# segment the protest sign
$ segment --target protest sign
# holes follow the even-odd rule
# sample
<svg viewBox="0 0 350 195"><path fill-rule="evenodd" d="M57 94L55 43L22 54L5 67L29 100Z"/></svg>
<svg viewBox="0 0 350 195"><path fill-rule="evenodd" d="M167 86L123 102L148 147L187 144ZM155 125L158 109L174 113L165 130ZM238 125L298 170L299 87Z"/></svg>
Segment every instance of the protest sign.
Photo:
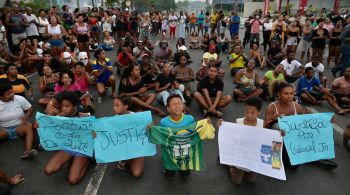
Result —
<svg viewBox="0 0 350 195"><path fill-rule="evenodd" d="M152 118L150 111L137 113L124 115L100 118L92 125L96 133L96 136L94 144L96 161L99 163L105 163L129 159L146 156L152 156L156 154L156 147L154 144L150 143L145 133L145 130L150 123L152 123Z"/></svg>
<svg viewBox="0 0 350 195"><path fill-rule="evenodd" d="M335 158L334 146L333 133L333 128L331 120L333 113L317 113L313 114L295 115L283 117L278 119L278 122L280 129L284 130L286 134L284 138L285 145L292 165L296 165L319 160L322 159L328 159Z"/></svg>
<svg viewBox="0 0 350 195"><path fill-rule="evenodd" d="M94 148L93 141L92 132L93 122L95 121L95 117L89 117L75 118L54 116L50 116L37 112L36 116L36 120L39 126L38 133L40 138L40 142L44 149L49 151L56 150L66 150L80 153L92 157Z"/></svg>
<svg viewBox="0 0 350 195"><path fill-rule="evenodd" d="M282 138L279 131L272 130L238 124L235 123L223 122L219 129L218 139L219 145L220 163L237 167L247 171L251 171L275 178L282 180L286 180L285 172L282 160L282 149L283 145Z"/></svg>

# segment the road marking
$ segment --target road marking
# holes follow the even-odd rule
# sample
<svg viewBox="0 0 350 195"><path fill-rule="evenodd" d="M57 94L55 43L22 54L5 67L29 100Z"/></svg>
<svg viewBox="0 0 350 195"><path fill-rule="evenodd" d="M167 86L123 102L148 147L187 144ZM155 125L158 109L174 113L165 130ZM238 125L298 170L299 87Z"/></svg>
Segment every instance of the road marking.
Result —
<svg viewBox="0 0 350 195"><path fill-rule="evenodd" d="M333 124L334 129L340 134L343 135L344 131L343 129L336 124ZM314 113L318 113L318 112L315 108L308 106L306 106L306 110L307 109L312 112Z"/></svg>
<svg viewBox="0 0 350 195"><path fill-rule="evenodd" d="M98 164L95 168L93 173L92 177L91 177L89 182L84 193L84 195L96 195L100 186L102 180L104 176L107 166L106 164Z"/></svg>

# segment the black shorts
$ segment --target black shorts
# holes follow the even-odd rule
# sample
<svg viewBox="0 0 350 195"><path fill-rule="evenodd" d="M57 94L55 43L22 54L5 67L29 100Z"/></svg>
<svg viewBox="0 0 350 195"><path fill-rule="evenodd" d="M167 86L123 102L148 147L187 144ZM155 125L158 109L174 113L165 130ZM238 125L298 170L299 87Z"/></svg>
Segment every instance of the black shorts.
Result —
<svg viewBox="0 0 350 195"><path fill-rule="evenodd" d="M350 94L346 95L339 94L337 93L333 93L333 94L335 97L338 103L341 103L342 102L342 98L346 97L349 98L350 98Z"/></svg>
<svg viewBox="0 0 350 195"><path fill-rule="evenodd" d="M321 92L315 91L310 91L309 94L314 97L317 101L319 101L323 100L323 98L325 94Z"/></svg>
<svg viewBox="0 0 350 195"><path fill-rule="evenodd" d="M87 35L77 35L77 42L88 42L89 40L89 36Z"/></svg>

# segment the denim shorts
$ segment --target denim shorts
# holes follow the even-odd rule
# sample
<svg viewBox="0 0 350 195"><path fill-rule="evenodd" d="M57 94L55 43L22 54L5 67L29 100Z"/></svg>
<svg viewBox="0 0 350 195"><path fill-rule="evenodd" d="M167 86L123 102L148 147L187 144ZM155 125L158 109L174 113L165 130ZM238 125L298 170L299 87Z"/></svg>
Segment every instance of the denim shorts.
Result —
<svg viewBox="0 0 350 195"><path fill-rule="evenodd" d="M73 157L85 157L89 158L89 156L82 154L78 152L71 151L67 150L62 150L65 152L69 154Z"/></svg>
<svg viewBox="0 0 350 195"><path fill-rule="evenodd" d="M51 47L56 47L63 48L64 47L64 43L63 39L54 39L49 41Z"/></svg>
<svg viewBox="0 0 350 195"><path fill-rule="evenodd" d="M18 138L18 136L16 132L16 130L17 126L14 126L10 127L1 127L0 129L1 129L7 132L8 136L9 141L10 140L14 140Z"/></svg>

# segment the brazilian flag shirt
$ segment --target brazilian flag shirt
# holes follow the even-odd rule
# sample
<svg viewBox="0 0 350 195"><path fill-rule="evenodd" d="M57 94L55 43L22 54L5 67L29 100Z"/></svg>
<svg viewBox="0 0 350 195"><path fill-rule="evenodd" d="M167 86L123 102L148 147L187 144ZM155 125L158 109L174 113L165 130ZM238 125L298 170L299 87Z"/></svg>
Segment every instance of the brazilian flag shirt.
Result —
<svg viewBox="0 0 350 195"><path fill-rule="evenodd" d="M197 122L194 122L186 126L180 127L152 126L150 130L146 132L151 142L155 144L160 144L162 149L162 153L163 165L165 169L170 170L193 170L200 171L203 166L203 152L201 139L213 139L215 136L215 130L212 125L207 123L207 118Z"/></svg>

